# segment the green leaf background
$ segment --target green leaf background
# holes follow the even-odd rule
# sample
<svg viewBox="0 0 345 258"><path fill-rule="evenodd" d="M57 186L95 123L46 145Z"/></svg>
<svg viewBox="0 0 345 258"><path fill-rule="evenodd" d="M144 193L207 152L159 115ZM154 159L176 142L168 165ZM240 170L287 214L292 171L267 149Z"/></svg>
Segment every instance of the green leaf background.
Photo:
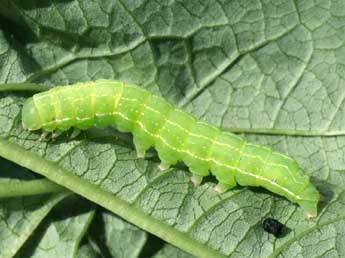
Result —
<svg viewBox="0 0 345 258"><path fill-rule="evenodd" d="M345 257L345 197L344 192L345 174L345 103L345 2L338 0L231 0L126 0L92 0L10 1L0 0L0 83L7 84L1 86L0 115L0 175L0 258L43 257L137 258L195 257ZM295 158L311 177L323 196L318 219L308 221L298 206L263 189L239 187L219 196L212 189L216 182L211 178L197 189L190 184L188 168L180 165L162 174L157 168L159 161L154 150L150 151L145 160L137 159L130 136L109 128L104 130L93 128L71 140L66 133L53 142L49 140L39 141L40 134L24 132L19 119L23 102L37 87L29 83L36 83L48 87L92 80L101 78L116 79L135 83L154 93L162 96L201 119L241 135L249 141L267 145ZM276 238L264 231L260 225L265 217L275 217L289 228L283 237Z"/></svg>

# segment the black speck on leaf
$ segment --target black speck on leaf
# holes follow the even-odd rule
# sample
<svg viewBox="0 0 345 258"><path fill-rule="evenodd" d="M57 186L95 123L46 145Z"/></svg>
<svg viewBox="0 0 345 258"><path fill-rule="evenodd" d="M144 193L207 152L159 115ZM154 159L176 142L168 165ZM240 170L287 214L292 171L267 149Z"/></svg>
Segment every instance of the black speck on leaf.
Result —
<svg viewBox="0 0 345 258"><path fill-rule="evenodd" d="M265 231L272 234L276 237L278 237L282 235L282 230L283 232L284 225L277 220L276 220L272 218L266 218L263 222L262 226Z"/></svg>

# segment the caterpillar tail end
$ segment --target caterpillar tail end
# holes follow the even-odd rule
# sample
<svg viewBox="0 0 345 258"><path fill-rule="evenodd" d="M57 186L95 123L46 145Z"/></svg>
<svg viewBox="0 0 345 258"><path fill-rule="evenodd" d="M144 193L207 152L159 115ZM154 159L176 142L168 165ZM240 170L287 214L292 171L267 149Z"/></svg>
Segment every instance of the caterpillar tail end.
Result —
<svg viewBox="0 0 345 258"><path fill-rule="evenodd" d="M301 199L296 202L301 206L305 213L309 220L310 219L317 217L317 209L318 203L320 199L320 195L316 188L311 184L300 194L300 198Z"/></svg>
<svg viewBox="0 0 345 258"><path fill-rule="evenodd" d="M300 201L297 203L301 206L305 213L308 219L312 219L317 217L317 202L311 201Z"/></svg>

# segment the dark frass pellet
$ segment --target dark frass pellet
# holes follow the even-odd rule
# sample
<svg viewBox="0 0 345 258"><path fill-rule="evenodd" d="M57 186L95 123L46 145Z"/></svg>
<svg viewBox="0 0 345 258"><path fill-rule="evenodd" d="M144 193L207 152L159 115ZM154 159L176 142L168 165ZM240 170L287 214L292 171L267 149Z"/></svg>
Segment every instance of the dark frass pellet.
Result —
<svg viewBox="0 0 345 258"><path fill-rule="evenodd" d="M267 232L274 235L276 237L278 237L282 235L283 227L284 229L284 224L280 223L278 220L271 218L266 218L263 222L263 229Z"/></svg>

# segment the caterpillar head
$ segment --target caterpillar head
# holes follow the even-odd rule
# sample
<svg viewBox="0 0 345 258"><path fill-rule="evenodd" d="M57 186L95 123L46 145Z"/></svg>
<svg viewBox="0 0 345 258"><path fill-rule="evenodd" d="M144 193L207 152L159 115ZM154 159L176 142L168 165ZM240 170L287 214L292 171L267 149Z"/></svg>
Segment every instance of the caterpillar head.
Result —
<svg viewBox="0 0 345 258"><path fill-rule="evenodd" d="M31 131L40 129L42 124L39 114L36 107L35 106L32 98L29 98L24 104L22 111L22 120L23 128Z"/></svg>

